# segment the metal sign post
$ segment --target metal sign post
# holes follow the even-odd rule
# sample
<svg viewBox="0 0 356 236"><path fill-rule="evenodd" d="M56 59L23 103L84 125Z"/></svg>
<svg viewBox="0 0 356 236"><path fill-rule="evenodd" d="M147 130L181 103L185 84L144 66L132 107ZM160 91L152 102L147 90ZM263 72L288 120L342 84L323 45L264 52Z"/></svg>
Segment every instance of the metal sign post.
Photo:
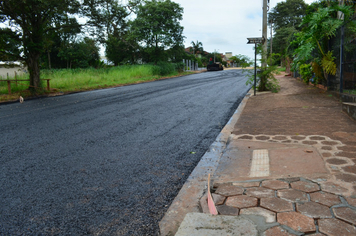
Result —
<svg viewBox="0 0 356 236"><path fill-rule="evenodd" d="M256 80L257 74L256 68L257 66L257 44L260 44L264 42L264 38L262 37L258 37L260 38L246 38L248 39L248 43L246 44L255 44L255 60L254 77L254 96L256 96L257 78Z"/></svg>

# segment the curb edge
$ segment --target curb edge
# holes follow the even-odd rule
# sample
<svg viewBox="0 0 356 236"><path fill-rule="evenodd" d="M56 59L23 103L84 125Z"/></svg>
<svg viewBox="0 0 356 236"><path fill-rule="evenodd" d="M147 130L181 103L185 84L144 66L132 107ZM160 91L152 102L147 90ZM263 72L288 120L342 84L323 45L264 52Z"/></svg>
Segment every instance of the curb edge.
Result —
<svg viewBox="0 0 356 236"><path fill-rule="evenodd" d="M190 212L199 212L199 200L203 195L207 186L207 177L208 173L214 173L219 163L220 158L223 153L231 133L233 130L236 123L237 123L246 104L251 95L249 90L232 116L222 130L215 140L211 145L208 150L203 156L184 184L176 197L159 223L160 235L165 236L173 236L177 231L186 214Z"/></svg>

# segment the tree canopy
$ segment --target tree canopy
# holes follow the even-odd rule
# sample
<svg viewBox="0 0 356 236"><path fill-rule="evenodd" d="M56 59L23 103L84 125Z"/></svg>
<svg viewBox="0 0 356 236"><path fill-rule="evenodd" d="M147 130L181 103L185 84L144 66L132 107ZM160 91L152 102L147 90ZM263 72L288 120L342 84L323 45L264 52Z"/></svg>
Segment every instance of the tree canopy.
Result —
<svg viewBox="0 0 356 236"><path fill-rule="evenodd" d="M196 56L199 51L202 55L203 54L203 50L204 51L202 42L199 42L197 39L196 44L193 40L191 43L192 47L190 48L191 52L194 52L192 53Z"/></svg>
<svg viewBox="0 0 356 236"><path fill-rule="evenodd" d="M287 0L284 2L279 2L271 11L268 16L269 18L269 22L273 22L274 29L276 30L285 27L293 27L297 29L300 29L300 25L305 15L306 11L308 5L303 1L305 0Z"/></svg>
<svg viewBox="0 0 356 236"><path fill-rule="evenodd" d="M48 33L59 28L64 28L76 23L75 18L70 16L80 11L79 10L80 3L76 0L4 0L0 2L0 22L8 25L7 31L8 39L15 41L17 46L19 44L18 51L14 50L6 50L2 49L0 52L0 57L8 56L14 59L25 61L28 67L30 78L30 84L31 88L41 87L40 78L39 58L48 44L47 37L47 33ZM56 25L56 20L61 20L61 24L64 19L72 19L65 21L69 24Z"/></svg>
<svg viewBox="0 0 356 236"><path fill-rule="evenodd" d="M183 13L183 8L178 4L169 0L160 1L156 0L147 1L137 6L136 15L137 15L136 19L132 22L131 27L132 37L138 41L142 49L141 52L145 61L150 62L154 62L156 63L161 60L166 60L168 56L166 50L170 49L177 46L182 46L184 37L182 36L183 28L180 24Z"/></svg>

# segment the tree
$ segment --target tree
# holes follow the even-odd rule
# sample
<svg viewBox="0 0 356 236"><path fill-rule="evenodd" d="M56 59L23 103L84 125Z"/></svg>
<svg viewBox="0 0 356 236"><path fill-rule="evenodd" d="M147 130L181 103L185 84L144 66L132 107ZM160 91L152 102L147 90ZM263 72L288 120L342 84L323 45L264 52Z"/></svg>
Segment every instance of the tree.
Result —
<svg viewBox="0 0 356 236"><path fill-rule="evenodd" d="M0 28L0 61L13 61L17 60L17 56L15 55L20 55L21 51L20 49L21 45L18 38L18 35L10 29L7 28L3 29Z"/></svg>
<svg viewBox="0 0 356 236"><path fill-rule="evenodd" d="M273 22L273 25L275 30L286 27L293 27L297 29L297 30L301 29L299 25L300 25L305 15L306 10L308 5L303 1L305 0L287 0L284 2L280 2L273 8L269 14L269 18L268 22Z"/></svg>
<svg viewBox="0 0 356 236"><path fill-rule="evenodd" d="M21 53L12 55L12 58L18 60L25 61L28 67L30 80L30 89L35 91L35 88L41 87L40 78L40 71L39 60L46 47L46 33L52 30L57 30L56 26L52 24L52 19L58 17L70 17L67 15L77 13L79 9L79 2L75 0L4 0L0 2L0 23L7 23L9 29L13 32L14 40L21 45ZM61 25L60 28L69 27L71 25Z"/></svg>
<svg viewBox="0 0 356 236"><path fill-rule="evenodd" d="M293 52L288 51L290 42L292 41L293 35L301 30L301 26L300 25L306 12L309 8L307 4L302 0L286 0L285 2L281 2L276 5L271 11L268 16L269 18L268 22L272 23L274 28L275 32L273 39L273 52L279 54L282 62L285 62L285 67L290 68L291 59Z"/></svg>
<svg viewBox="0 0 356 236"><path fill-rule="evenodd" d="M176 46L182 46L184 37L182 34L183 28L180 24L180 20L182 20L183 9L180 5L169 0L157 1L159 0L153 0L151 1L146 1L138 6L136 11L137 17L132 23L131 27L132 37L137 40L142 48L141 53L146 62L155 62L167 60L168 56L165 51Z"/></svg>
<svg viewBox="0 0 356 236"><path fill-rule="evenodd" d="M202 55L203 53L203 46L202 42L199 42L198 39L196 43L193 41L191 42L192 46L190 49L190 52L191 50L196 57L198 52L200 52Z"/></svg>
<svg viewBox="0 0 356 236"><path fill-rule="evenodd" d="M62 47L62 48L58 54L59 57L66 61L67 61L67 68L71 69L72 68L80 68L95 67L97 64L99 60L99 49L96 44L95 40L88 38L84 38L84 39L77 42L68 43L65 47Z"/></svg>
<svg viewBox="0 0 356 236"><path fill-rule="evenodd" d="M295 58L293 65L296 70L301 64L313 62L313 66L314 72L318 71L321 67L324 79L326 79L328 74L335 75L336 71L335 57L333 56L332 51L328 51L328 40L335 36L337 29L342 25L344 21L337 18L338 12L342 12L346 20L353 14L350 6L341 6L337 4L332 4L328 7L322 7L318 9L318 11L307 16L303 21L304 30L296 35L299 37L293 42L299 46L294 52Z"/></svg>
<svg viewBox="0 0 356 236"><path fill-rule="evenodd" d="M110 35L114 34L114 32L121 28L121 26L127 24L127 17L131 14L127 7L132 5L124 6L116 0L84 0L83 7L83 15L88 18L86 25L91 36L95 37L99 41L104 44Z"/></svg>
<svg viewBox="0 0 356 236"><path fill-rule="evenodd" d="M248 57L244 55L238 54L240 55L233 56L230 58L230 62L231 60L232 62L237 64L237 66L244 67L248 67L251 63L251 59Z"/></svg>
<svg viewBox="0 0 356 236"><path fill-rule="evenodd" d="M109 61L113 62L115 66L116 66L120 64L133 63L135 60L136 48L137 50L138 46L135 41L132 40L126 35L121 36L109 35L108 39L106 42L106 47L105 54Z"/></svg>

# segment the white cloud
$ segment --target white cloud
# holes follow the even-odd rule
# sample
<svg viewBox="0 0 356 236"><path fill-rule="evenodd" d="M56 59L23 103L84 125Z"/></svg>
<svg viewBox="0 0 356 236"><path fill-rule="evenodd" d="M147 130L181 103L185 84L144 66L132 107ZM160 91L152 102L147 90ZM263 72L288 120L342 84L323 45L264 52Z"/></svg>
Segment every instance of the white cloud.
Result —
<svg viewBox="0 0 356 236"><path fill-rule="evenodd" d="M217 50L222 53L231 52L235 55L240 54L246 55L253 59L254 55L253 45L247 45L247 37L262 37L262 0L226 0L222 1L212 0L171 0L181 5L184 9L183 19L180 25L184 26L185 46L191 46L191 41L199 41L203 43L204 50L210 52ZM270 0L270 8L274 8L277 2L283 2L280 0ZM305 0L309 5L314 0Z"/></svg>

